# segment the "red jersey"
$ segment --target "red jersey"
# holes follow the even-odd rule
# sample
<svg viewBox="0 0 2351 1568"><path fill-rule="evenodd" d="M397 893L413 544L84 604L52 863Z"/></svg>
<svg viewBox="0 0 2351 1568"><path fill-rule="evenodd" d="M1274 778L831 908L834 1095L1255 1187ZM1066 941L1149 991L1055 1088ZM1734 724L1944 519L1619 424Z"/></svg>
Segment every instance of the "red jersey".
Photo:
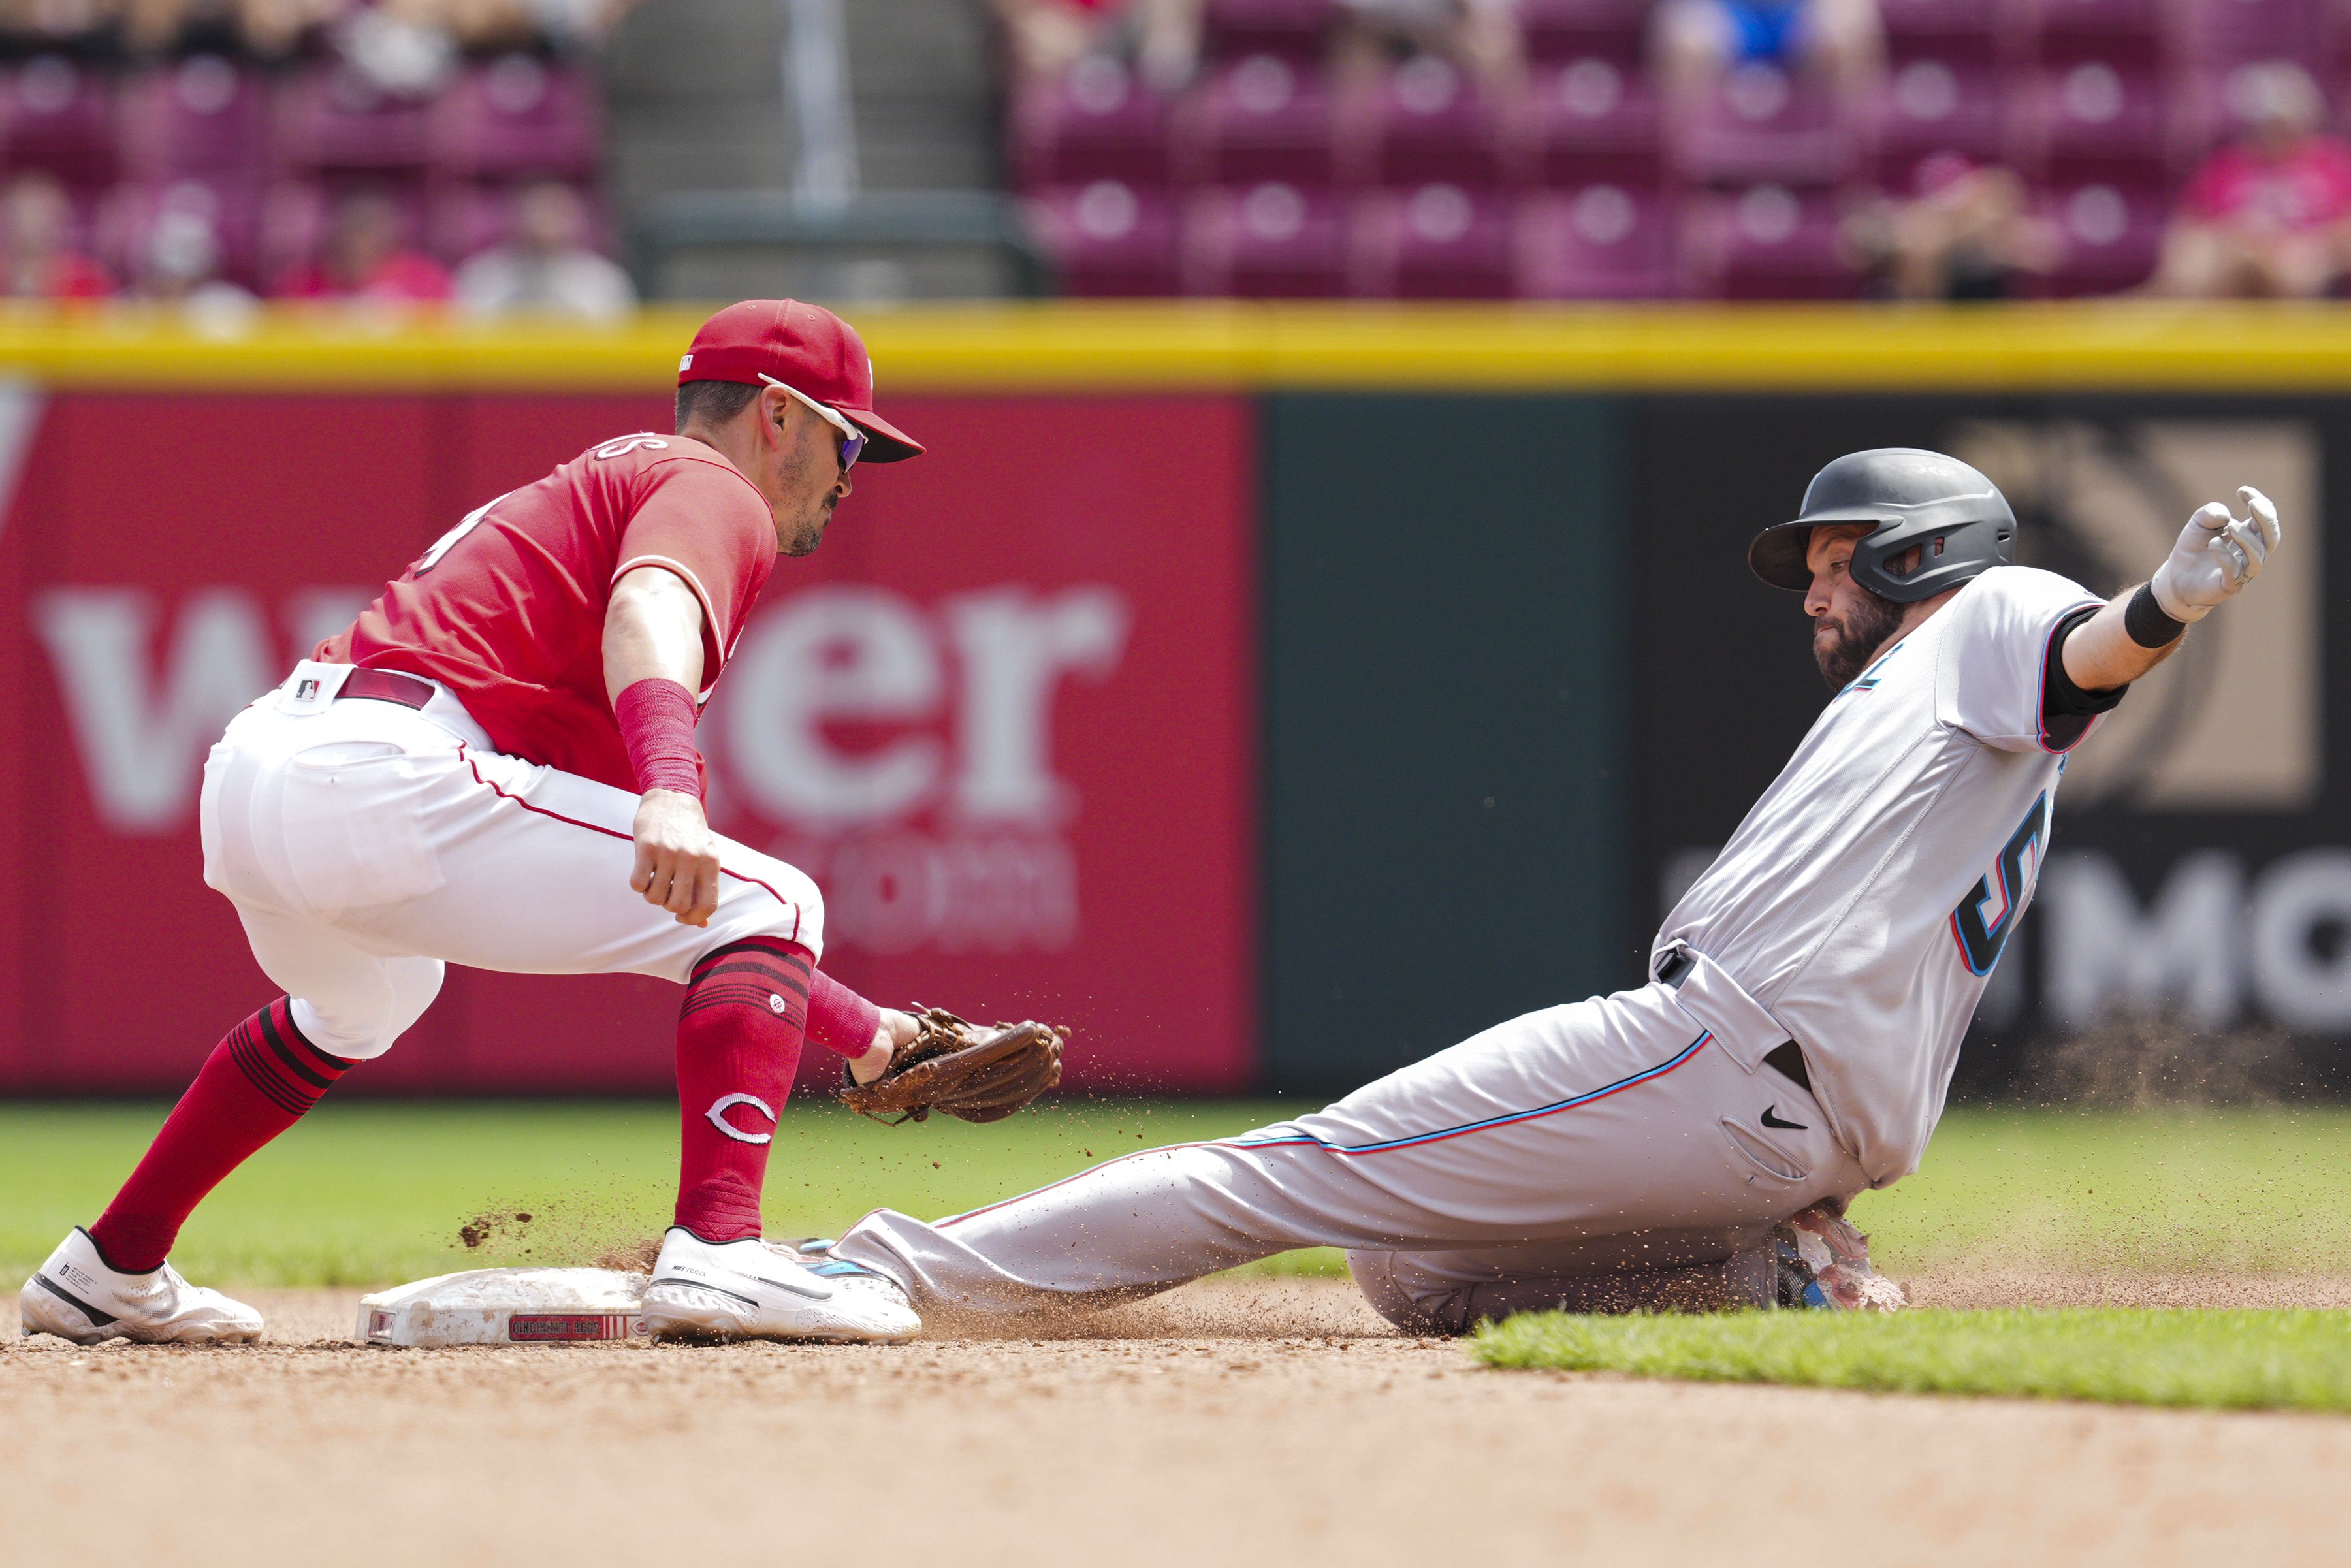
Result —
<svg viewBox="0 0 2351 1568"><path fill-rule="evenodd" d="M2224 222L2271 232L2299 233L2335 225L2351 213L2351 150L2334 139L2313 135L2272 159L2246 146L2230 146L2212 154L2192 177L2180 200L2184 210L2206 223Z"/></svg>
<svg viewBox="0 0 2351 1568"><path fill-rule="evenodd" d="M468 515L369 606L350 629L319 645L315 659L401 671L443 682L503 752L635 792L635 779L607 693L602 657L604 622L613 583L627 571L646 564L671 570L687 584L703 605L703 701L706 700L778 553L772 513L755 486L714 449L689 437L639 434L611 440Z"/></svg>

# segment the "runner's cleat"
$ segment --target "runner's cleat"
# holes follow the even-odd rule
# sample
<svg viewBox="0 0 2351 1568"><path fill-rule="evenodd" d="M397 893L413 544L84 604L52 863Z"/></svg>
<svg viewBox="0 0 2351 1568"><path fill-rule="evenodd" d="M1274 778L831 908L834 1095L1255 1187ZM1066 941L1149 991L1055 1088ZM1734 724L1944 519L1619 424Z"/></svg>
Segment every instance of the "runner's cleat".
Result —
<svg viewBox="0 0 2351 1568"><path fill-rule="evenodd" d="M124 1273L106 1264L88 1233L78 1226L21 1289L19 1301L21 1333L48 1333L86 1346L119 1337L141 1343L196 1344L255 1343L263 1337L263 1321L258 1312L217 1291L191 1285L167 1263L150 1273Z"/></svg>
<svg viewBox="0 0 2351 1568"><path fill-rule="evenodd" d="M756 1238L713 1245L674 1226L667 1233L642 1304L645 1327L651 1337L894 1342L914 1338L922 1325L903 1291L884 1276L853 1263Z"/></svg>
<svg viewBox="0 0 2351 1568"><path fill-rule="evenodd" d="M1875 1271L1869 1260L1866 1238L1825 1203L1809 1207L1774 1228L1771 1237L1776 1267L1776 1305L1780 1307L1859 1311L1898 1311L1908 1305L1901 1286Z"/></svg>

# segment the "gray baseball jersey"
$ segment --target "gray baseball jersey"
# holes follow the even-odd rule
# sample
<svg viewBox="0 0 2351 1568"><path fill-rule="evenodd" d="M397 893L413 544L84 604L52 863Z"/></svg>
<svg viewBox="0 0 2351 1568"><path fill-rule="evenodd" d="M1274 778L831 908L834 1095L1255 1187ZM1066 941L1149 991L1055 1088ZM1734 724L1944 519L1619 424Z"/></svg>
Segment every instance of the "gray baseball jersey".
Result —
<svg viewBox="0 0 2351 1568"><path fill-rule="evenodd" d="M1718 858L1666 917L1656 947L1683 943L1717 961L1801 1043L1814 1092L1840 1139L1877 1186L1914 1171L1938 1117L1963 1036L1991 971L2034 889L2065 753L2090 733L2095 719L2068 719L2053 735L2043 723L2043 682L2054 632L2067 614L2102 602L2075 583L2045 570L2003 566L1984 572L1837 695Z"/></svg>

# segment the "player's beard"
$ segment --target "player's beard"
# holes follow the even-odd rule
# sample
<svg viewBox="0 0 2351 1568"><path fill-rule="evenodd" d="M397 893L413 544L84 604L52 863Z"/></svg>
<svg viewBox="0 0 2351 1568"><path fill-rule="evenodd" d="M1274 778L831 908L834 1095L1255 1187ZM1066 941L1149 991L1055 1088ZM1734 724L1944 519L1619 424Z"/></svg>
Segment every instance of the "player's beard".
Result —
<svg viewBox="0 0 2351 1568"><path fill-rule="evenodd" d="M1840 691L1861 674L1877 650L1899 629L1906 607L1864 589L1854 609L1843 618L1825 613L1815 621L1813 651L1818 667L1830 691Z"/></svg>
<svg viewBox="0 0 2351 1568"><path fill-rule="evenodd" d="M786 546L783 553L791 558L804 557L812 553L818 549L832 514L836 502L829 496L815 510L812 516L804 520Z"/></svg>

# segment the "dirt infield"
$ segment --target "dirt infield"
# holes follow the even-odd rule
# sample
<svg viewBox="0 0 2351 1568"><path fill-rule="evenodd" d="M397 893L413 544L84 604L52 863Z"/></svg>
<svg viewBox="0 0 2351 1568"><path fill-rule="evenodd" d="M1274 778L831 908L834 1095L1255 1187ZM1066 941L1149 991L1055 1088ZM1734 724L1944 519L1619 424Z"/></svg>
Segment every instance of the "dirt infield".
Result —
<svg viewBox="0 0 2351 1568"><path fill-rule="evenodd" d="M272 1345L208 1353L16 1339L12 1302L0 1322L0 1562L126 1561L154 1552L185 1564L674 1563L716 1551L732 1560L942 1565L1271 1562L1497 1564L1583 1559L1647 1563L2341 1563L2346 1552L2339 1479L2351 1464L2351 1421L1655 1383L1474 1369L1456 1345L1396 1338L1335 1281L1203 1284L1054 1339L935 1340L902 1347L656 1347L393 1352L349 1345L356 1291L256 1296L272 1319ZM2088 1300L2252 1305L2243 1291L2190 1282L2133 1295L2112 1281L2075 1282ZM1922 1300L2002 1305L2008 1284L1990 1276L1917 1281ZM2351 1301L2351 1281L2309 1281L2259 1292L2263 1305Z"/></svg>

